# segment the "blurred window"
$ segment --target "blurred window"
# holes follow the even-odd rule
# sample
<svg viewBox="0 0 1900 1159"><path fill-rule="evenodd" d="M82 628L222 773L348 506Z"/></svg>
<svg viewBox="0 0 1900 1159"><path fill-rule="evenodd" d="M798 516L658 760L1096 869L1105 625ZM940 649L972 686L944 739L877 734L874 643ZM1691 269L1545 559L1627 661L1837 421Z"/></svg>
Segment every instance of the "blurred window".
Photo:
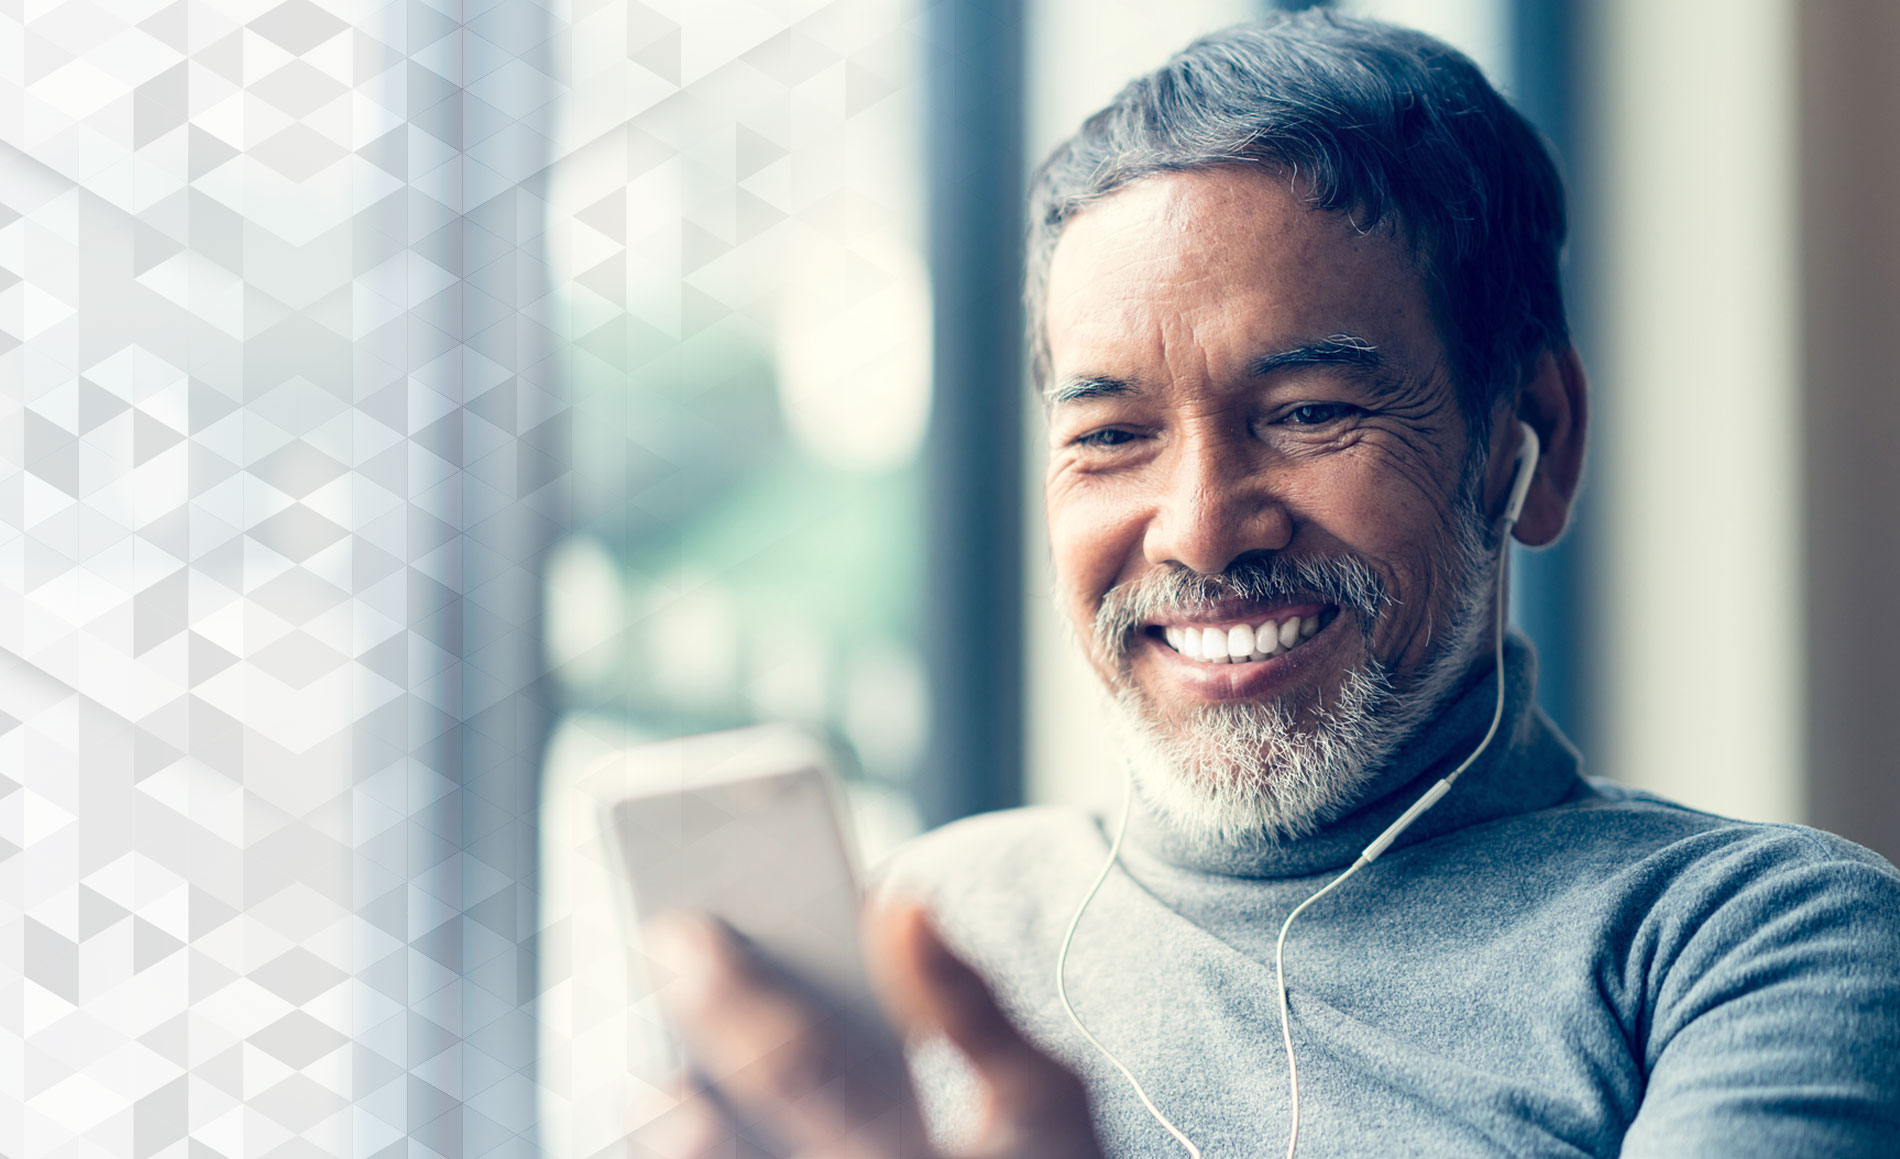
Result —
<svg viewBox="0 0 1900 1159"><path fill-rule="evenodd" d="M639 1029L651 1012L630 1005L620 925L593 807L574 784L598 756L630 742L775 720L796 722L829 737L844 756L861 842L870 858L916 830L909 788L926 734L929 698L921 650L924 444L931 390L931 295L923 254L919 18L911 0L759 5L606 3L576 21L560 50L569 94L556 120L558 162L549 174L550 262L573 414L571 532L555 548L545 575L547 657L562 703L543 788L543 1080L550 1155L590 1155L620 1136L630 1075L655 1043Z"/></svg>

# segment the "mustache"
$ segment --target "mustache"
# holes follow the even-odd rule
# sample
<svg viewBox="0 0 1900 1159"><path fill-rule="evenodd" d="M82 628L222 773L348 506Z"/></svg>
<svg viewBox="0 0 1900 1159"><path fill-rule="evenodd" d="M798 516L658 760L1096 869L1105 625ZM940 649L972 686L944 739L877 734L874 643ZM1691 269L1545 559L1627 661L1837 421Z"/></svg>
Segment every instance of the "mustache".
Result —
<svg viewBox="0 0 1900 1159"><path fill-rule="evenodd" d="M1220 573L1200 573L1177 563L1112 588L1104 595L1092 628L1095 646L1106 659L1120 666L1135 632L1143 624L1165 614L1190 616L1206 612L1222 599L1263 603L1324 601L1358 613L1361 630L1369 633L1374 622L1394 601L1381 579L1363 560L1351 555L1289 557L1277 554L1242 557Z"/></svg>

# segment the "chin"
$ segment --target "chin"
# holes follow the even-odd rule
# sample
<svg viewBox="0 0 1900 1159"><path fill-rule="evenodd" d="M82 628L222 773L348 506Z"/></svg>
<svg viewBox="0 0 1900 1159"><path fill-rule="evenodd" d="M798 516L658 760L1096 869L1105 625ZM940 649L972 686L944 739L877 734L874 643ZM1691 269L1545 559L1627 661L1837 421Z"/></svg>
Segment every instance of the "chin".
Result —
<svg viewBox="0 0 1900 1159"><path fill-rule="evenodd" d="M1295 715L1279 702L1233 702L1203 706L1158 722L1139 692L1129 688L1118 699L1114 717L1143 802L1164 825L1191 843L1221 845L1258 841L1283 842L1306 836L1344 812L1416 724L1390 720L1395 698L1389 682L1375 672L1348 672L1331 704Z"/></svg>
<svg viewBox="0 0 1900 1159"><path fill-rule="evenodd" d="M1367 786L1438 710L1469 671L1482 643L1482 608L1474 602L1443 637L1444 645L1421 673L1401 687L1385 666L1376 662L1345 671L1332 695L1214 703L1161 714L1134 682L1124 682L1113 713L1139 793L1155 818L1187 843L1205 848L1287 842L1307 836L1361 804Z"/></svg>

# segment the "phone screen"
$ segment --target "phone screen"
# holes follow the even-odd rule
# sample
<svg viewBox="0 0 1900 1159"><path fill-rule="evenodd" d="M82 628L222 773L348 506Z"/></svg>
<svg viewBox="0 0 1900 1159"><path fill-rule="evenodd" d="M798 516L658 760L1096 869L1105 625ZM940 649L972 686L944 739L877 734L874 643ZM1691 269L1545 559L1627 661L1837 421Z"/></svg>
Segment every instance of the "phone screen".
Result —
<svg viewBox="0 0 1900 1159"><path fill-rule="evenodd" d="M771 728L690 738L627 751L620 797L609 806L610 830L626 872L634 915L640 922L672 910L708 914L724 922L766 960L853 1026L854 1055L875 1066L901 1065L901 1049L879 1013L864 964L858 931L861 893L823 750L800 734Z"/></svg>

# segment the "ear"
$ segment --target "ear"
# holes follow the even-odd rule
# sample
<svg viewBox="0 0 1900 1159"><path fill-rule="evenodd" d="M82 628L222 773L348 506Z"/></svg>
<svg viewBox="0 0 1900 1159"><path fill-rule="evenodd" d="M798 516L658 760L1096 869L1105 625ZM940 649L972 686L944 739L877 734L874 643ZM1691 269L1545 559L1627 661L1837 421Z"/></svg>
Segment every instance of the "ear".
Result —
<svg viewBox="0 0 1900 1159"><path fill-rule="evenodd" d="M1527 422L1538 435L1542 451L1513 537L1527 546L1540 547L1555 541L1564 531L1583 471L1588 410L1587 384L1581 363L1573 345L1558 351L1547 351L1539 356L1512 409L1506 408L1494 417L1488 486L1495 498L1491 510L1500 510L1508 493L1519 440L1517 421Z"/></svg>

